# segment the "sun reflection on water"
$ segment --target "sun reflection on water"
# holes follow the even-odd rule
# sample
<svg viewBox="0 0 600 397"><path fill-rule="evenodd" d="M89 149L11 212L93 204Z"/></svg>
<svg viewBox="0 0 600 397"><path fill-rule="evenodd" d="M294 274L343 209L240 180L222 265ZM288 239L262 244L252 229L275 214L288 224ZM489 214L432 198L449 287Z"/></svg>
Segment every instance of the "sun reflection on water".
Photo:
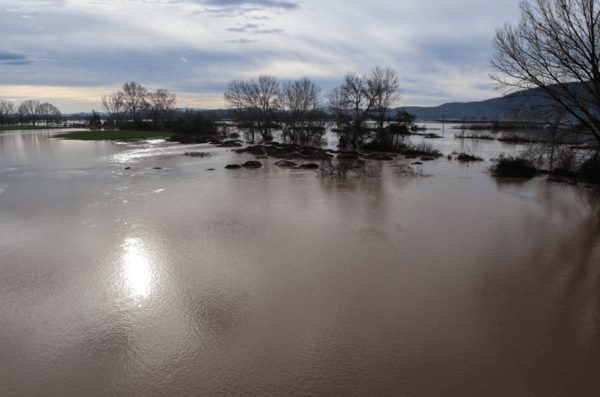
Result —
<svg viewBox="0 0 600 397"><path fill-rule="evenodd" d="M128 238L123 245L124 250L123 261L123 268L122 268L124 283L128 293L132 297L136 299L143 299L148 297L151 293L153 280L152 261L150 256L146 250L142 241L135 238Z"/></svg>

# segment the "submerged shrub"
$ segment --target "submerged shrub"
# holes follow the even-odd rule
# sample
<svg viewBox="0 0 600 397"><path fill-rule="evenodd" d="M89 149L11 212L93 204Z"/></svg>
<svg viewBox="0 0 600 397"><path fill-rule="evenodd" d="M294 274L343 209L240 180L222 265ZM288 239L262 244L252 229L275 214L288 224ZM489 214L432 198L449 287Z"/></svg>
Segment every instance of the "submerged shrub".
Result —
<svg viewBox="0 0 600 397"><path fill-rule="evenodd" d="M491 160L495 163L491 168L492 173L496 176L505 177L522 177L529 178L536 175L537 171L533 164L530 160L523 158L515 157L508 155L501 154L500 156Z"/></svg>
<svg viewBox="0 0 600 397"><path fill-rule="evenodd" d="M434 148L433 144L424 140L419 143L415 144L409 144L406 149L401 152L406 155L427 156L436 157L434 158L440 157L443 155L439 150Z"/></svg>
<svg viewBox="0 0 600 397"><path fill-rule="evenodd" d="M578 168L577 173L581 179L588 182L600 184L600 153L597 152L591 157L582 163L580 167Z"/></svg>
<svg viewBox="0 0 600 397"><path fill-rule="evenodd" d="M409 167L405 168L399 168L399 169L395 171L396 175L397 175L401 177L430 177L434 174L424 172L423 168L420 166L418 166L414 168Z"/></svg>
<svg viewBox="0 0 600 397"><path fill-rule="evenodd" d="M212 135L218 134L218 128L213 121L204 117L201 112L189 110L185 110L187 111L180 113L179 117L170 125L172 131L179 134L189 134Z"/></svg>
<svg viewBox="0 0 600 397"><path fill-rule="evenodd" d="M462 152L458 154L456 158L459 161L465 162L474 161L484 161L484 159L480 157L473 155L469 154L469 153Z"/></svg>
<svg viewBox="0 0 600 397"><path fill-rule="evenodd" d="M328 159L326 160L322 160L319 169L319 176L324 177L342 178L346 176L347 171L351 169L353 165L354 161L353 159L336 159L332 160Z"/></svg>

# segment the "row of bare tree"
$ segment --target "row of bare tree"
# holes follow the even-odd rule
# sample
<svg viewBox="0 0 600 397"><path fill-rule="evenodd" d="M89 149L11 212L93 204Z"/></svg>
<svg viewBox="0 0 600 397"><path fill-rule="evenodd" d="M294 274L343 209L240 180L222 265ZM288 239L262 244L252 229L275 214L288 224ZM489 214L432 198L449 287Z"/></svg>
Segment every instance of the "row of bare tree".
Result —
<svg viewBox="0 0 600 397"><path fill-rule="evenodd" d="M342 145L357 147L384 134L384 122L388 120L388 111L393 104L400 99L399 82L393 69L376 67L370 73L360 76L355 73L347 73L341 86L328 93L323 97L319 88L307 78L292 82L280 84L274 76L261 76L256 80L243 81L237 80L230 83L224 95L225 100L233 110L240 127L254 140L256 133L265 141L273 138L272 131L277 128L281 128L284 138L293 142L306 143L320 140L325 129L323 124L328 120L333 119ZM367 124L374 121L376 129ZM324 112L323 106L328 107L329 113Z"/></svg>
<svg viewBox="0 0 600 397"><path fill-rule="evenodd" d="M28 124L30 123L35 126L38 122L42 121L47 125L54 123L60 122L62 116L60 110L56 107L48 102L42 103L36 100L25 100L17 107L11 102L3 100L0 100L0 125L22 124Z"/></svg>
<svg viewBox="0 0 600 397"><path fill-rule="evenodd" d="M101 99L103 108L109 116L109 123L118 124L128 121L138 122L144 119L151 119L156 128L164 128L166 122L173 117L177 100L176 95L164 89L159 89L154 92L149 91L140 84L133 82L123 84L121 90L109 95L102 95Z"/></svg>
<svg viewBox="0 0 600 397"><path fill-rule="evenodd" d="M320 139L324 129L322 125L323 121L318 117L322 101L319 88L306 77L301 80L280 85L275 77L262 75L257 80L253 79L246 81L237 80L229 83L228 91L224 93L224 98L234 112L234 116L239 123L239 127L244 130L254 140L257 133L264 141L273 139L272 131L276 128L282 128L283 136L293 142L308 142Z"/></svg>

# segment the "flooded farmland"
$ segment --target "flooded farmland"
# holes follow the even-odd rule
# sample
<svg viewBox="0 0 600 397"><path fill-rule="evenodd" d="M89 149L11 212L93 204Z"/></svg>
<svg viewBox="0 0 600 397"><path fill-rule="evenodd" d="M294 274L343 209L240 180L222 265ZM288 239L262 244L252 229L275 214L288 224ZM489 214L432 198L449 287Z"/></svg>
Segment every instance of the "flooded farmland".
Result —
<svg viewBox="0 0 600 397"><path fill-rule="evenodd" d="M415 162L400 155L392 161L374 161L375 177L321 178L315 171L279 168L275 159L261 159L263 168L228 170L223 167L256 158L212 145L182 145L158 139L140 143L82 142L50 138L57 133L16 131L0 134L0 395L5 396L541 396L595 396L600 388L600 192L585 186L546 182L546 178L498 179L489 174L490 159L501 153L517 154L522 147L495 141L457 140L446 124L443 138L430 141L445 154L466 150L484 158L484 162L462 163L443 157L420 165L424 177L399 176L398 170ZM211 153L201 159L182 155L191 150ZM328 148L335 149L335 138L330 136Z"/></svg>

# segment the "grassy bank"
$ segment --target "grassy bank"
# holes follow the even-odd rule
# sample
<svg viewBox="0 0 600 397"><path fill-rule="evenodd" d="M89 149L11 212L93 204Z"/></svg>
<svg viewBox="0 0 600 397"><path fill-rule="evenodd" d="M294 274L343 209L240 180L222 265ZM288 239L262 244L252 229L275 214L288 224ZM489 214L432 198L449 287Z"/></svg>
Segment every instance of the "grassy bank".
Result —
<svg viewBox="0 0 600 397"><path fill-rule="evenodd" d="M72 128L76 128L77 127L73 127L51 126L34 126L28 125L30 126L2 126L0 127L0 131L19 130L35 130L54 129Z"/></svg>
<svg viewBox="0 0 600 397"><path fill-rule="evenodd" d="M166 137L176 135L172 133L153 131L143 131L121 130L107 130L105 131L80 131L64 134L59 134L54 137L56 137L74 140L117 140L134 141L142 139Z"/></svg>

